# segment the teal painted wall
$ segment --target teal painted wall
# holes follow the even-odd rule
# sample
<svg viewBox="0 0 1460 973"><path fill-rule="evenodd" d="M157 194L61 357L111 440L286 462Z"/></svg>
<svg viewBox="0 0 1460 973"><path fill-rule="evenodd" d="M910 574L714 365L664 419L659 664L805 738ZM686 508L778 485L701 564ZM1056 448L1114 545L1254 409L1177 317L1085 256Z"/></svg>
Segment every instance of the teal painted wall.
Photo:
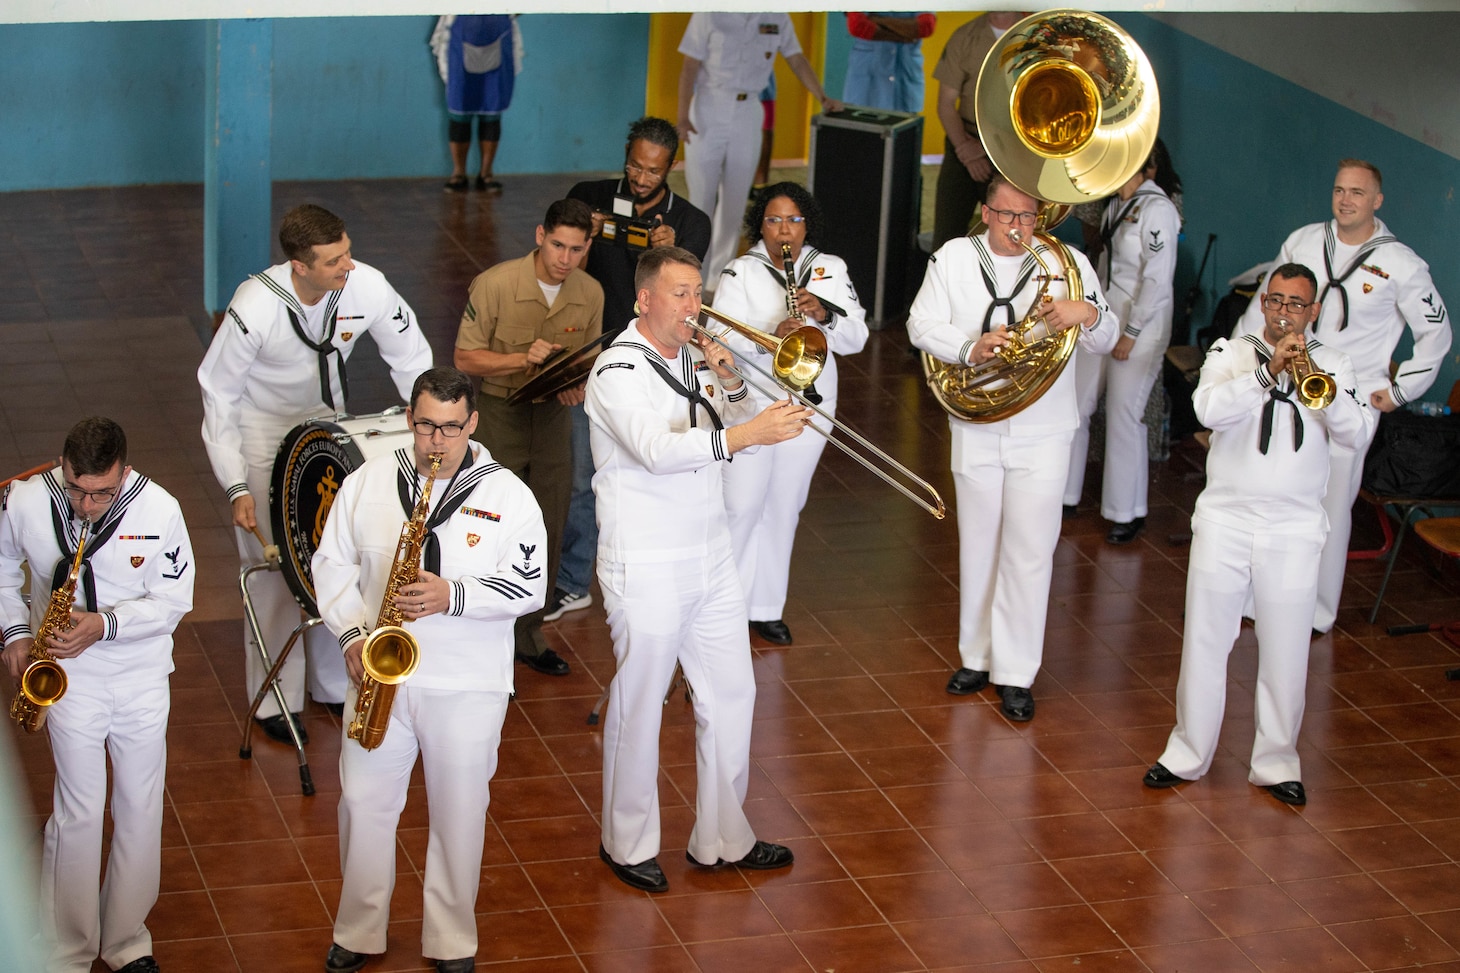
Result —
<svg viewBox="0 0 1460 973"><path fill-rule="evenodd" d="M0 191L199 181L203 179L204 33L201 21L147 23L16 25L0 28ZM432 176L450 171L445 142L446 119L441 81L426 45L434 17L280 19L274 22L273 170L276 180ZM495 167L500 173L610 170L620 164L623 130L644 110L648 15L541 15L521 18L526 55Z"/></svg>
<svg viewBox="0 0 1460 973"><path fill-rule="evenodd" d="M198 182L202 180L204 60L203 31L201 22L9 25L0 28L0 190L33 189L144 183Z"/></svg>
<svg viewBox="0 0 1460 973"><path fill-rule="evenodd" d="M1301 225L1331 218L1330 193L1337 160L1346 156L1368 159L1383 170L1385 200L1379 214L1397 236L1428 262L1436 285L1454 313L1460 308L1460 267L1452 257L1456 236L1455 186L1460 182L1460 161L1153 19L1137 14L1113 14L1149 55L1156 70L1162 98L1162 133L1185 185L1185 226L1176 285L1179 304L1191 284L1209 232L1219 236L1203 281L1209 286L1194 316L1197 327L1208 323L1215 299L1226 292L1225 280L1258 263L1273 259L1287 234ZM1460 374L1460 352L1454 351L1426 399L1443 400ZM1395 360L1408 356L1407 334ZM1218 284L1215 296L1209 287L1214 276Z"/></svg>

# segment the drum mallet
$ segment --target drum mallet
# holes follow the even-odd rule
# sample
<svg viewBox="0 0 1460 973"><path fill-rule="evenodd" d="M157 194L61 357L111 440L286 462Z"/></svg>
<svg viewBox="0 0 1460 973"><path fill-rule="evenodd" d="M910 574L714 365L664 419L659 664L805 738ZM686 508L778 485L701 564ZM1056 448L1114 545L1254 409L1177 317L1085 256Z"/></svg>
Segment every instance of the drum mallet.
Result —
<svg viewBox="0 0 1460 973"><path fill-rule="evenodd" d="M249 527L250 530L259 541L263 549L263 554L271 569L278 569L281 560L280 550L277 545L268 543L258 529L257 526Z"/></svg>

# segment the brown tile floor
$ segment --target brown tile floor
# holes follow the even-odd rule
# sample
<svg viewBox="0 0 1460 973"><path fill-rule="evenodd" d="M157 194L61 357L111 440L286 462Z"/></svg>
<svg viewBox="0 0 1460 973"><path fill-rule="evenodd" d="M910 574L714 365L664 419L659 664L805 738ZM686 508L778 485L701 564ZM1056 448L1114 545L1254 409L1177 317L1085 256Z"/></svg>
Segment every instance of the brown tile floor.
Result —
<svg viewBox="0 0 1460 973"><path fill-rule="evenodd" d="M942 687L956 656L956 528L926 516L835 453L825 458L798 536L788 620L798 639L792 648L755 647L759 692L749 810L761 836L793 846L798 863L784 874L697 873L683 862L693 784L692 716L678 696L667 705L662 790L670 895L652 898L620 886L596 859L601 734L583 720L614 668L600 609L569 615L550 630L575 672L562 680L523 671L506 726L482 870L480 959L484 967L540 971L673 970L1146 970L1163 971L1460 969L1460 685L1442 678L1460 653L1432 635L1386 638L1381 623L1455 617L1460 604L1419 558L1402 563L1378 627L1363 621L1381 565L1355 562L1337 633L1313 643L1304 749L1309 807L1291 810L1246 783L1255 659L1250 630L1234 650L1224 748L1209 778L1177 791L1147 791L1138 781L1169 731L1179 655L1185 547L1174 546L1200 485L1189 448L1154 469L1151 529L1130 548L1108 548L1093 512L1067 523L1058 552L1037 720L1014 727L987 698L954 699ZM292 753L261 740L250 763L236 759L241 701L240 616L226 510L197 437L200 409L192 373L200 357L201 192L196 186L0 195L0 348L0 471L16 472L56 455L62 432L85 411L109 412L129 428L136 463L181 498L200 558L198 608L177 634L163 894L150 923L168 971L314 971L321 968L340 882L335 831L338 722L314 705L308 714L316 796L301 797ZM465 285L480 268L527 250L537 217L568 179L513 179L502 199L444 196L434 181L280 185L280 206L312 198L345 215L360 258L380 266L417 310L439 355L448 354ZM881 333L843 368L842 414L950 494L944 417L931 405L898 333ZM426 811L419 787L402 818L391 950L369 970L417 970ZM17 740L39 827L50 806L50 761L43 738ZM380 368L359 360L351 368L358 412L386 403Z"/></svg>

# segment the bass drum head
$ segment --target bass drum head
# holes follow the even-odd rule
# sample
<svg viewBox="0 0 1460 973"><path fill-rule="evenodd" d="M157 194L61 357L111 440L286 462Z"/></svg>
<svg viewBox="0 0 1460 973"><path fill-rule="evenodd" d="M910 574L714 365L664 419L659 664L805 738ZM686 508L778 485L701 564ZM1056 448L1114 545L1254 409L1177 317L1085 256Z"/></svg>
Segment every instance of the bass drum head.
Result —
<svg viewBox="0 0 1460 973"><path fill-rule="evenodd" d="M300 604L311 617L318 617L311 563L336 494L345 476L364 463L364 457L351 438L343 436L344 429L333 422L314 420L294 427L281 442L273 470L270 493L272 537L280 550L281 570L287 584Z"/></svg>
<svg viewBox="0 0 1460 973"><path fill-rule="evenodd" d="M377 414L310 420L292 429L281 442L275 461L270 486L270 520L274 541L280 547L281 573L298 602L311 617L319 617L312 575L312 559L321 539L326 520L343 479L370 458L412 443L403 408L398 406Z"/></svg>

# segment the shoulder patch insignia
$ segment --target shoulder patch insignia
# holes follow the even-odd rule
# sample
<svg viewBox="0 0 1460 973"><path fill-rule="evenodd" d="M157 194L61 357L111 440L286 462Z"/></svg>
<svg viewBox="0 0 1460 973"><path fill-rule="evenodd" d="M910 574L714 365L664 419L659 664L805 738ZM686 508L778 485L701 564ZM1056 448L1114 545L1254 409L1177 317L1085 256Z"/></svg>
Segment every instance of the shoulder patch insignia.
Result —
<svg viewBox="0 0 1460 973"><path fill-rule="evenodd" d="M738 276L736 271L727 266L727 267L722 270L722 276L728 276L733 277Z"/></svg>
<svg viewBox="0 0 1460 973"><path fill-rule="evenodd" d="M227 310L228 315L231 317L239 329L245 334L249 333L248 329L239 315L231 306Z"/></svg>
<svg viewBox="0 0 1460 973"><path fill-rule="evenodd" d="M1148 248L1153 252L1161 252L1165 246L1165 242L1159 239L1161 231L1159 229L1151 230L1151 240Z"/></svg>
<svg viewBox="0 0 1460 973"><path fill-rule="evenodd" d="M605 364L597 369L597 374L601 374L606 371L615 368L623 368L631 370L635 367L633 363L627 362L611 362Z"/></svg>

